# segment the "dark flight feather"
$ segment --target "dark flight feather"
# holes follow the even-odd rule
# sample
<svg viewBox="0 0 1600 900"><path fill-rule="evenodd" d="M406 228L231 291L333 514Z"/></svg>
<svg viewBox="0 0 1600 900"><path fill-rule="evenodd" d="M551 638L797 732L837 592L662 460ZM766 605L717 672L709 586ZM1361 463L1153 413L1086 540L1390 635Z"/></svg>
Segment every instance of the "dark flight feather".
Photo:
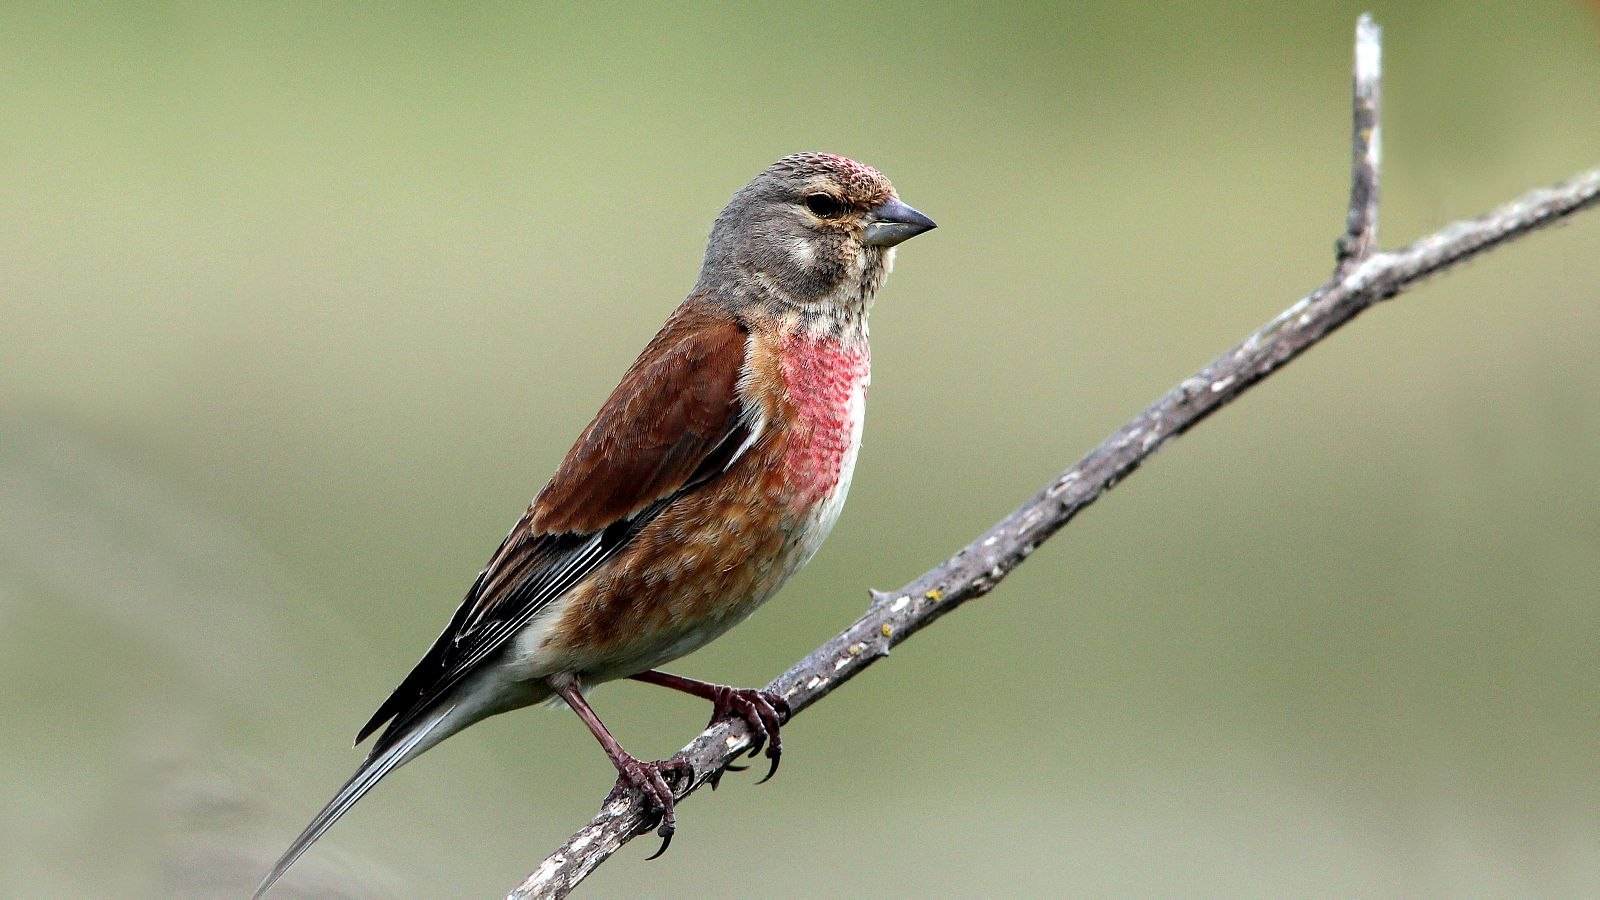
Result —
<svg viewBox="0 0 1600 900"><path fill-rule="evenodd" d="M674 500L719 476L749 445L753 427L738 397L738 384L745 362L747 331L730 317L688 303L678 309L638 358L552 477L480 573L443 634L359 732L358 744L388 721L389 725L369 754L375 757L392 745L442 697L546 607L618 553Z"/></svg>

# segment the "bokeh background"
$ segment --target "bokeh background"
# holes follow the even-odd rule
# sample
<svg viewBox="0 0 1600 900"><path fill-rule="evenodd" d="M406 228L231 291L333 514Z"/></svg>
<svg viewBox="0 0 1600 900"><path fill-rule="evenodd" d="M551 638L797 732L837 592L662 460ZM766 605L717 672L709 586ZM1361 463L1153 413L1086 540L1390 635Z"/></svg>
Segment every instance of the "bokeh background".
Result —
<svg viewBox="0 0 1600 900"><path fill-rule="evenodd" d="M906 246L873 318L876 367L865 446L847 513L815 563L745 626L676 668L712 680L761 684L860 613L869 588L901 585L1007 511L1161 392L1324 279L1345 208L1350 35L1360 4L740 5L708 9L170 4L4 5L0 25L0 895L241 896L356 762L348 738L437 633L478 568L642 344L693 281L710 219L734 190L773 158L805 148L842 152L876 164L942 228ZM589 882L592 896L1037 895L1592 895L1600 893L1600 355L1600 213L1469 264L1371 313L1162 454L1036 555L994 594L945 620L791 726L781 777L757 789L742 775L684 805L682 834L663 861L630 847ZM1600 18L1592 4L1442 1L1369 5L1386 30L1383 239L1395 245L1600 161ZM386 781L299 864L283 896L495 896L594 812L614 773L572 716L536 709L479 725ZM668 755L702 726L703 704L626 683L598 691L597 708L636 754Z"/></svg>

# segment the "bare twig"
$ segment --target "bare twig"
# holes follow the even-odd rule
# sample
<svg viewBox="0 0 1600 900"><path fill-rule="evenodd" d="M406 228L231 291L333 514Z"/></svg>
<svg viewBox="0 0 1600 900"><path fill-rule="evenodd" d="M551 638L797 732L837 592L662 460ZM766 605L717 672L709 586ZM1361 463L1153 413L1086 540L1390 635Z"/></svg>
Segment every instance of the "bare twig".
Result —
<svg viewBox="0 0 1600 900"><path fill-rule="evenodd" d="M797 714L861 672L894 646L967 601L987 594L1038 546L1170 440L1194 426L1369 307L1494 246L1522 236L1600 202L1600 167L1561 184L1533 191L1478 218L1457 222L1396 252L1376 252L1379 123L1378 119L1379 29L1365 16L1358 22L1354 96L1352 189L1345 233L1339 240L1337 266L1329 281L1166 394L1016 510L950 558L896 592L875 592L865 615L772 682L767 688L786 697ZM612 794L594 819L554 852L509 895L513 899L563 897L627 841L648 829L643 808L634 797ZM743 723L729 721L711 726L681 752L696 772L690 784L677 786L684 796L718 779L723 767L751 745Z"/></svg>
<svg viewBox="0 0 1600 900"><path fill-rule="evenodd" d="M1358 18L1355 41L1352 116L1352 165L1351 188L1346 230L1337 243L1337 274L1343 274L1376 250L1379 200L1381 92L1381 30L1367 13Z"/></svg>

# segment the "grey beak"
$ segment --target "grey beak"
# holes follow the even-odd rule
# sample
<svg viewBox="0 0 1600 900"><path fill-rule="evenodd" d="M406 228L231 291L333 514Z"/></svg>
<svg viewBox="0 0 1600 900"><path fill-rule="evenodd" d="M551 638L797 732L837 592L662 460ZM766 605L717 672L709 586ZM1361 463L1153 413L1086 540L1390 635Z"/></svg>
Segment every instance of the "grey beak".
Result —
<svg viewBox="0 0 1600 900"><path fill-rule="evenodd" d="M863 240L867 246L892 247L936 227L936 223L915 209L897 199L890 199L870 212Z"/></svg>

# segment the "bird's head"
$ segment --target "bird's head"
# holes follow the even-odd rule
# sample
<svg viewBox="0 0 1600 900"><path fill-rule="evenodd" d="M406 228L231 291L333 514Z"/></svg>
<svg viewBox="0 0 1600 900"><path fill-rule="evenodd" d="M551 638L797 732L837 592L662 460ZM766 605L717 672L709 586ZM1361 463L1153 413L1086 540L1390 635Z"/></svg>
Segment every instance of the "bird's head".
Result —
<svg viewBox="0 0 1600 900"><path fill-rule="evenodd" d="M891 266L894 246L936 226L931 219L899 200L889 180L872 167L832 154L802 153L779 159L733 196L716 221L708 244L700 288L726 291L804 312L863 313Z"/></svg>

